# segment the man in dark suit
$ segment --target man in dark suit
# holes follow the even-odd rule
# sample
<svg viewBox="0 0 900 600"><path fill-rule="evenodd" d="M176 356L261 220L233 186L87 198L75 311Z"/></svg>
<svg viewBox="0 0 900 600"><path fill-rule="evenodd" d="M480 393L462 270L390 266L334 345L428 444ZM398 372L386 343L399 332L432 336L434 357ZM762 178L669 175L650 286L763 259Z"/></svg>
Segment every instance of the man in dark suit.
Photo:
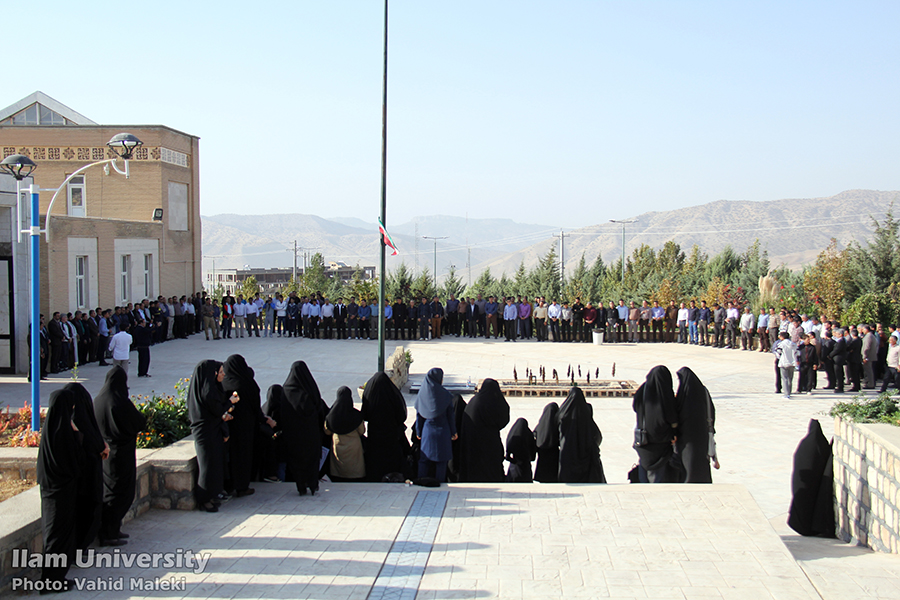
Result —
<svg viewBox="0 0 900 600"><path fill-rule="evenodd" d="M333 309L333 315L335 324L336 338L340 340L348 338L347 337L346 325L348 316L348 307L343 303L343 299L339 297Z"/></svg>
<svg viewBox="0 0 900 600"><path fill-rule="evenodd" d="M45 323L45 318L43 314L40 315L40 327L39 331L40 337L39 350L40 360L40 380L46 379L47 373L47 367L49 352L49 337ZM29 351L29 362L28 381L31 382L31 324L29 324L29 330L27 340Z"/></svg>
<svg viewBox="0 0 900 600"><path fill-rule="evenodd" d="M875 389L875 366L878 361L879 345L874 332L874 327L868 324L861 327L864 334L861 344L862 367L865 377L865 389Z"/></svg>
<svg viewBox="0 0 900 600"><path fill-rule="evenodd" d="M826 330L821 341L822 350L821 353L821 367L825 374L827 381L827 385L824 389L835 389L835 381L834 362L830 355L834 348L835 344L831 330Z"/></svg>
<svg viewBox="0 0 900 600"><path fill-rule="evenodd" d="M475 299L470 297L466 310L466 320L468 333L468 337L473 338L478 337L479 311Z"/></svg>
<svg viewBox="0 0 900 600"><path fill-rule="evenodd" d="M847 346L848 354L848 361L847 361L851 386L851 392L856 392L860 391L860 379L863 363L862 349L863 345L862 341L857 330L851 330L851 338Z"/></svg>
<svg viewBox="0 0 900 600"><path fill-rule="evenodd" d="M99 360L98 353L100 337L99 332L99 321L100 317L95 310L91 309L89 312L88 318L86 322L87 329L89 333L88 362L94 362Z"/></svg>
<svg viewBox="0 0 900 600"><path fill-rule="evenodd" d="M847 363L848 355L848 348L844 336L844 332L841 328L834 330L834 346L829 355L834 365L834 378L835 388L834 393L844 393L844 368Z"/></svg>
<svg viewBox="0 0 900 600"><path fill-rule="evenodd" d="M47 328L49 337L50 347L49 372L54 374L59 372L62 355L62 351L64 335L60 321L60 312L54 312Z"/></svg>

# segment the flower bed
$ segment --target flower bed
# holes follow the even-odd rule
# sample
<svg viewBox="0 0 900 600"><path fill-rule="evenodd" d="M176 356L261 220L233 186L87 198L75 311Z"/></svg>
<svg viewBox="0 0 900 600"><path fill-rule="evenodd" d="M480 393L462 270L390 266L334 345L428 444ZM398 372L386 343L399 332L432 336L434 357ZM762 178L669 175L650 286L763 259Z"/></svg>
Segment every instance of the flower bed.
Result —
<svg viewBox="0 0 900 600"><path fill-rule="evenodd" d="M186 396L189 383L189 379L180 379L175 386L175 395L161 396L151 392L151 396L132 397L141 413L148 419L144 430L138 434L137 443L137 448L161 448L176 442L190 434L190 423L186 403Z"/></svg>

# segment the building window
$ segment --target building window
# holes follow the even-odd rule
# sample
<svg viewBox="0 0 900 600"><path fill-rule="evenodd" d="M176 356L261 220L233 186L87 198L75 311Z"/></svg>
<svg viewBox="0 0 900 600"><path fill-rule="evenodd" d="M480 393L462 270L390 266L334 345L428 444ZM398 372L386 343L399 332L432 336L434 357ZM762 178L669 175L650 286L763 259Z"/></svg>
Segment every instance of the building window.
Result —
<svg viewBox="0 0 900 600"><path fill-rule="evenodd" d="M144 289L144 298L153 298L152 281L153 254L145 254L143 258L143 267Z"/></svg>
<svg viewBox="0 0 900 600"><path fill-rule="evenodd" d="M67 187L68 189L68 215L74 217L85 217L85 179L83 175L72 177Z"/></svg>
<svg viewBox="0 0 900 600"><path fill-rule="evenodd" d="M89 303L87 289L87 280L88 256L75 256L75 292L77 309L86 309Z"/></svg>
<svg viewBox="0 0 900 600"><path fill-rule="evenodd" d="M169 181L168 186L168 209L167 213L169 230L186 231L189 229L189 216L188 184Z"/></svg>
<svg viewBox="0 0 900 600"><path fill-rule="evenodd" d="M71 123L63 116L49 108L38 103L35 103L22 110L5 120L0 124L5 125L23 125L27 126L46 125L67 125Z"/></svg>
<svg viewBox="0 0 900 600"><path fill-rule="evenodd" d="M120 301L124 304L128 302L131 296L130 289L131 276L130 278L131 256L129 255L121 255L121 268L120 272L121 292L121 296Z"/></svg>

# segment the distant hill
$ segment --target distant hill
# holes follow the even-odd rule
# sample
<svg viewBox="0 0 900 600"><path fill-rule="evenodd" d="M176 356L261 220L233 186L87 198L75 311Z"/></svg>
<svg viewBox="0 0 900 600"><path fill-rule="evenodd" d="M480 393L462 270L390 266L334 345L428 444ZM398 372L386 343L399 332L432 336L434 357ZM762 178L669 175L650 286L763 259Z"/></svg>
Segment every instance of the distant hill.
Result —
<svg viewBox="0 0 900 600"><path fill-rule="evenodd" d="M788 199L761 202L721 200L703 205L667 211L650 212L631 217L637 222L626 226L626 251L630 254L637 244L645 243L657 249L672 238L687 252L694 243L711 256L730 244L740 254L758 238L774 266L782 264L794 269L812 261L834 236L842 246L853 240L865 241L871 233L871 215L881 220L894 198L900 198L900 192L850 190L828 198ZM257 215L224 214L202 217L204 267L210 269L213 258L217 268L262 267L287 267L292 265L291 245L295 239L301 251L320 252L329 260L340 260L350 264L377 265L379 245L376 225L357 218L326 218L303 214ZM465 265L470 261L473 280L488 266L494 275L513 274L523 260L529 269L553 245L558 248L559 228L552 225L525 224L506 219L480 219L439 215L418 217L408 222L388 226L402 254L387 261L389 270L404 262L411 267L433 269L434 243L421 236L448 237L437 242L438 276L445 275L449 266L454 264L465 282L468 272ZM566 232L565 243L566 269L573 269L582 254L591 262L601 253L605 261L617 261L621 253L621 225L604 223Z"/></svg>
<svg viewBox="0 0 900 600"><path fill-rule="evenodd" d="M295 239L301 252L321 252L327 260L343 261L348 264L375 265L379 257L379 241L376 224L350 217L330 219L303 214L259 215L222 214L202 217L204 267L211 270L213 259L217 268L239 268L245 265L263 268L292 266L293 256L290 250ZM413 221L387 227L401 251L399 257L388 257L388 268L395 268L402 261L412 267L434 269L434 242L422 236L445 237L437 242L437 267L439 276L454 264L461 273L468 262L481 263L520 249L548 235L556 228L546 225L520 224L508 219L469 219L439 215L418 217ZM297 264L302 265L302 255Z"/></svg>
<svg viewBox="0 0 900 600"><path fill-rule="evenodd" d="M814 260L818 253L827 246L832 237L836 238L842 247L854 240L863 241L868 239L872 230L870 216L880 220L896 198L900 209L900 192L889 191L851 190L826 198L776 200L761 202L720 200L712 203L669 211L644 213L630 218L636 223L625 225L626 254L630 254L637 245L644 243L658 249L668 240L674 240L686 253L695 243L711 257L729 245L740 254L757 239L768 253L772 266L783 264L789 268L796 269ZM590 263L600 253L607 262L619 260L622 250L622 225L605 223L567 232L565 242L566 270L572 270L583 253ZM472 266L474 272L480 273L487 267L497 276L504 272L511 275L523 260L528 269L536 265L539 256L546 254L552 244L558 248L558 238L548 237L528 247Z"/></svg>

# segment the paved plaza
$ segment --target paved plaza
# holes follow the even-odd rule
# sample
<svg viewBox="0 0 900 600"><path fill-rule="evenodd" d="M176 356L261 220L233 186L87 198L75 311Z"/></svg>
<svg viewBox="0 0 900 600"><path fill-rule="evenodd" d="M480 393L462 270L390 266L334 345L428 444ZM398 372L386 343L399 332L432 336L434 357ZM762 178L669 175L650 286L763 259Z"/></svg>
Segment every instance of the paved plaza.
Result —
<svg viewBox="0 0 900 600"><path fill-rule="evenodd" d="M291 484L256 484L256 495L228 502L218 514L153 511L126 526L133 536L126 550L160 552L184 548L213 555L202 574L158 570L151 573L97 569L76 570L72 576L186 576L186 591L78 593L69 597L324 598L600 597L619 598L900 598L900 558L829 540L800 538L784 525L789 502L792 455L811 418L819 418L830 438L831 418L824 414L838 396L824 390L786 400L774 393L773 360L765 354L668 344L603 345L489 341L447 338L438 341L401 343L413 353L412 378L438 365L454 381L506 378L543 366L564 375L569 365L609 379L614 363L617 378L642 382L649 368L663 363L673 372L685 365L693 369L709 389L716 405L718 450L722 469L713 473L714 486L628 486L625 475L637 459L631 446L634 417L630 398L590 399L602 436L601 455L610 486L520 484L444 486L436 491L396 484L327 484L316 498L298 497ZM188 377L196 361L242 353L255 370L261 389L284 381L291 361L305 359L329 404L342 384L354 389L370 377L376 368L377 342L263 338L211 341L196 337L152 347L151 379L135 378L135 361L131 362L131 393L170 392L178 378ZM546 400L510 398L511 421L524 416L533 429ZM2 378L2 401L16 407L28 399L27 383ZM107 369L89 365L78 372L91 393L98 392ZM42 385L42 398L69 379L59 376ZM388 356L397 343L387 343Z"/></svg>

